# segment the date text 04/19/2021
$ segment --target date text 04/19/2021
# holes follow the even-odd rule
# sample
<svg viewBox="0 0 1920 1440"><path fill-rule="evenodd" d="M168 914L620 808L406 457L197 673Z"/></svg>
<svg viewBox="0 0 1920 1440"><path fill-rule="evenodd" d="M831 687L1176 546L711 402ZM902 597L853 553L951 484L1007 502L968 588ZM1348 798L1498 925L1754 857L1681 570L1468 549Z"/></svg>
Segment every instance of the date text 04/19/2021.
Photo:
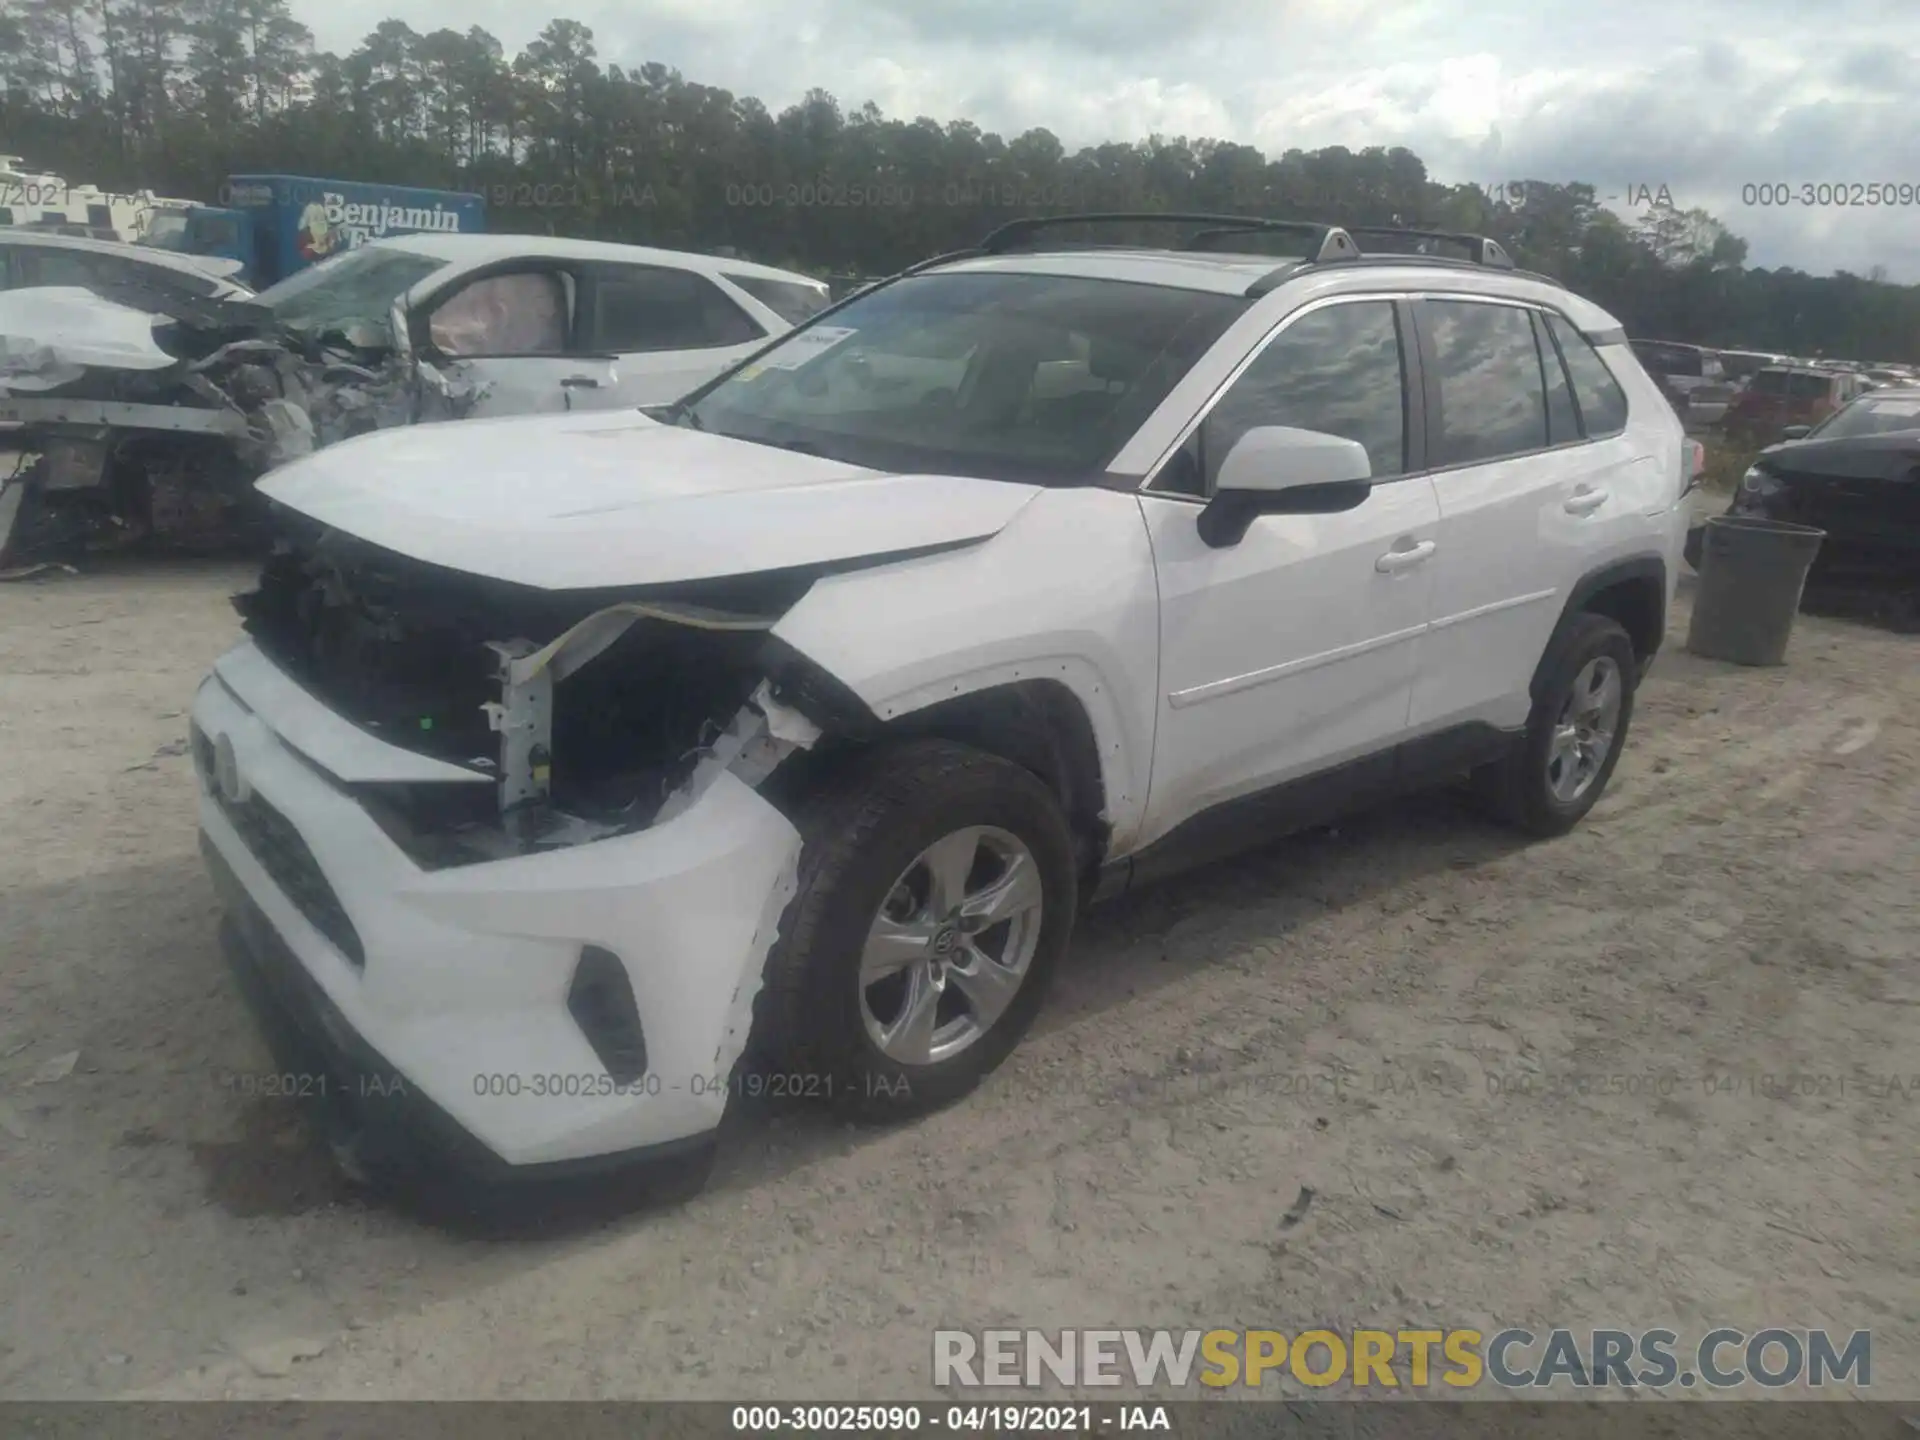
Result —
<svg viewBox="0 0 1920 1440"><path fill-rule="evenodd" d="M1173 1428L1166 1407L1152 1404L1103 1406L1046 1404L975 1404L932 1407L910 1405L746 1405L733 1407L730 1426L737 1433L870 1433L894 1435L924 1431L966 1434L1052 1434L1075 1435L1146 1431L1170 1432Z"/></svg>

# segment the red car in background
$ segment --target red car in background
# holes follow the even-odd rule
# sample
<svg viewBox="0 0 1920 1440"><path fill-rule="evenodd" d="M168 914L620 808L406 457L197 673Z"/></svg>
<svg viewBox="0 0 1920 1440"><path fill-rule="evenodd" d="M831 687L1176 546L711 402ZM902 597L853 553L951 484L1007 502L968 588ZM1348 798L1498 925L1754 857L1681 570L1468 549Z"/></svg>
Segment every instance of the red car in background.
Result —
<svg viewBox="0 0 1920 1440"><path fill-rule="evenodd" d="M1867 388L1859 375L1808 367L1770 366L1759 369L1727 409L1722 426L1730 436L1770 443L1780 438L1780 431L1787 426L1814 426L1839 410Z"/></svg>

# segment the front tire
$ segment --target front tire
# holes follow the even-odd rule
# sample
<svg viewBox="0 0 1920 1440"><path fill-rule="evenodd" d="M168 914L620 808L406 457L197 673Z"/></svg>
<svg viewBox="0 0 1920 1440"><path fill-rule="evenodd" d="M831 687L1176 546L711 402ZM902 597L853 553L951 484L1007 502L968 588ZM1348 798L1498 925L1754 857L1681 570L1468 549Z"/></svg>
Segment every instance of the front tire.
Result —
<svg viewBox="0 0 1920 1440"><path fill-rule="evenodd" d="M1052 792L1026 769L953 741L917 740L881 749L826 783L799 818L804 842L797 887L768 960L755 1049L781 1091L826 1097L857 1118L894 1119L925 1113L965 1095L1004 1060L1030 1026L1070 936L1078 902L1070 829Z"/></svg>
<svg viewBox="0 0 1920 1440"><path fill-rule="evenodd" d="M1472 782L1482 804L1494 817L1527 834L1545 839L1566 834L1578 824L1603 794L1624 748L1631 720L1639 670L1637 655L1623 626L1604 616L1583 612L1572 616L1555 636L1544 659L1527 728L1506 757L1476 772Z"/></svg>

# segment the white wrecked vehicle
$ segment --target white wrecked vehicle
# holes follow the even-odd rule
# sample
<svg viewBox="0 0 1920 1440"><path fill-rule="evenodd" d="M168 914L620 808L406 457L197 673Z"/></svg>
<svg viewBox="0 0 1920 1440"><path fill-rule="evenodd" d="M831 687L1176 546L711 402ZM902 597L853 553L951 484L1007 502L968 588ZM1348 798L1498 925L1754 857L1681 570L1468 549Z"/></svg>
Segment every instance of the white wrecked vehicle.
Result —
<svg viewBox="0 0 1920 1440"><path fill-rule="evenodd" d="M0 292L0 424L22 427L5 441L21 458L0 463L0 558L42 559L64 550L153 539L198 548L251 540L260 514L251 483L279 463L368 430L442 419L621 408L672 401L827 304L828 287L807 277L750 263L642 247L517 235L419 234L378 240L294 275L254 297L154 283L155 269L124 265L75 285Z"/></svg>
<svg viewBox="0 0 1920 1440"><path fill-rule="evenodd" d="M1480 263L1363 255L1339 229L1270 226L1312 259L1144 250L1016 251L1033 227L862 293L656 417L627 412L419 428L336 444L263 480L283 530L257 589L238 600L250 638L220 660L192 707L204 850L225 903L227 948L295 1072L323 1077L337 1151L360 1170L520 1179L669 1158L697 1179L731 1095L819 1096L863 1115L906 1115L958 1096L1006 1057L1032 1019L1083 900L1408 787L1472 771L1494 809L1533 834L1569 830L1603 792L1624 742L1636 681L1660 644L1687 514L1681 428L1608 315L1474 242Z"/></svg>

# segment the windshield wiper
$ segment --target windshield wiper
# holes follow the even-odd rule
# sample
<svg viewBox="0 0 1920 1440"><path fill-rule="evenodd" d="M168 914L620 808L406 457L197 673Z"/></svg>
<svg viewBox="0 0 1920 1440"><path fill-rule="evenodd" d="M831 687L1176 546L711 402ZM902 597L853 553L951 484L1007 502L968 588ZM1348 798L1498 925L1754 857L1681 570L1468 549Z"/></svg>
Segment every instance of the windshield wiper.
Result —
<svg viewBox="0 0 1920 1440"><path fill-rule="evenodd" d="M699 431L704 431L704 427L697 415L684 401L674 401L662 407L646 406L640 407L643 413L648 413L661 422L673 426L683 426Z"/></svg>

